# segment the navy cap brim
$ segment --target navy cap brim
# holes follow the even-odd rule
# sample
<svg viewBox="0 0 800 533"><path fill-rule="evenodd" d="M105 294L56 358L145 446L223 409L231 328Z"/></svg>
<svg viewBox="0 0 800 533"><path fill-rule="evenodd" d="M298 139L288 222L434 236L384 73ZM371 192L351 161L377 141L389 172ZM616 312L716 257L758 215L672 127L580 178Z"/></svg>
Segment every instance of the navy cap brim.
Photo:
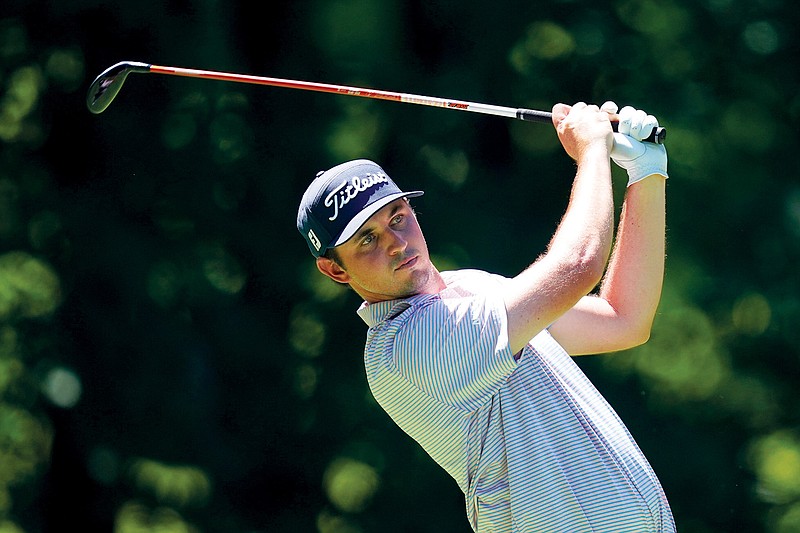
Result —
<svg viewBox="0 0 800 533"><path fill-rule="evenodd" d="M409 192L402 192L389 195L371 204L361 211L354 217L350 221L339 236L335 238L330 247L335 247L345 243L352 238L367 221L371 217L381 209L390 203L402 198L408 198L417 197L423 195L424 191L413 191Z"/></svg>

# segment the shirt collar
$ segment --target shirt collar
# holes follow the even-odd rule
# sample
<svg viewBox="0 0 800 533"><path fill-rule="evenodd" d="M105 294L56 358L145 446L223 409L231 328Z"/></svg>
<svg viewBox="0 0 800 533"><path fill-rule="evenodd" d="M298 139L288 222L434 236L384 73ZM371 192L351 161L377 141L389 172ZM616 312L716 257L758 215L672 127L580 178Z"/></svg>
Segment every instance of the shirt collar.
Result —
<svg viewBox="0 0 800 533"><path fill-rule="evenodd" d="M384 301L370 304L364 301L356 312L370 328L375 326L381 322L388 319L394 318L407 309L420 301L436 296L433 294L419 294L403 299Z"/></svg>

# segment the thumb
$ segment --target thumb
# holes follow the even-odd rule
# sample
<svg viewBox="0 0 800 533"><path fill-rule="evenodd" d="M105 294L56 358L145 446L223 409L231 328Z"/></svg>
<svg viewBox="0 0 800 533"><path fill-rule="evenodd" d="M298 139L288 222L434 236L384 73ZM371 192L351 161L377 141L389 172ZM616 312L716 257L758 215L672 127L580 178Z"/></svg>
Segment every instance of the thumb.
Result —
<svg viewBox="0 0 800 533"><path fill-rule="evenodd" d="M613 133L613 147L610 155L612 159L620 161L631 161L639 157L645 153L647 149L645 145L641 142L636 140L630 136L619 133Z"/></svg>
<svg viewBox="0 0 800 533"><path fill-rule="evenodd" d="M560 103L554 105L552 109L552 121L554 126L558 126L566 117L569 113L571 109L571 106L564 104Z"/></svg>
<svg viewBox="0 0 800 533"><path fill-rule="evenodd" d="M615 114L617 113L619 108L618 107L616 103L612 101L607 101L599 108L603 111L610 114Z"/></svg>

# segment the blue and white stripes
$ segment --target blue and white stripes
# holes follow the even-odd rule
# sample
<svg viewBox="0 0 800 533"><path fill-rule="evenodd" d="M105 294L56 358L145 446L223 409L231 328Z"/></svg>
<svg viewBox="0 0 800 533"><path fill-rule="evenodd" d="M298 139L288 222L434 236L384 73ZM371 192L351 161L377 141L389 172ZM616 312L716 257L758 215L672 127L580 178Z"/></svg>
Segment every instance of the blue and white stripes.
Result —
<svg viewBox="0 0 800 533"><path fill-rule="evenodd" d="M396 423L457 481L466 498L467 515L475 532L673 532L674 526L669 506L655 474L617 415L557 342L545 331L536 336L516 361L508 348L505 308L498 289L504 278L478 271L443 272L448 288L438 295L418 295L405 300L363 306L358 313L370 325L365 352L367 378L374 397Z"/></svg>

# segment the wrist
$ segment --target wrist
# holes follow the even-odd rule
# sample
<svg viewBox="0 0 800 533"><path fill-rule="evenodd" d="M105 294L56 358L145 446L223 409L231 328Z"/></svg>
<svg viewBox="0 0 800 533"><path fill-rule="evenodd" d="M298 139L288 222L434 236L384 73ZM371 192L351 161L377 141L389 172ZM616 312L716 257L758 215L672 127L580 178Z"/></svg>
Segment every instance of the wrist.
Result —
<svg viewBox="0 0 800 533"><path fill-rule="evenodd" d="M627 187L631 191L637 191L650 190L654 191L663 190L665 187L665 183L668 177L666 174L656 173L652 173L637 180L629 180Z"/></svg>
<svg viewBox="0 0 800 533"><path fill-rule="evenodd" d="M635 184L645 180L652 181L657 181L656 177L661 181L668 179L668 175L665 170L660 167L656 166L657 167L637 169L635 172L631 171L628 172L628 180L627 187L630 187Z"/></svg>
<svg viewBox="0 0 800 533"><path fill-rule="evenodd" d="M587 164L608 163L610 160L610 148L605 141L598 139L584 145L580 151L576 160L576 161L579 166Z"/></svg>

